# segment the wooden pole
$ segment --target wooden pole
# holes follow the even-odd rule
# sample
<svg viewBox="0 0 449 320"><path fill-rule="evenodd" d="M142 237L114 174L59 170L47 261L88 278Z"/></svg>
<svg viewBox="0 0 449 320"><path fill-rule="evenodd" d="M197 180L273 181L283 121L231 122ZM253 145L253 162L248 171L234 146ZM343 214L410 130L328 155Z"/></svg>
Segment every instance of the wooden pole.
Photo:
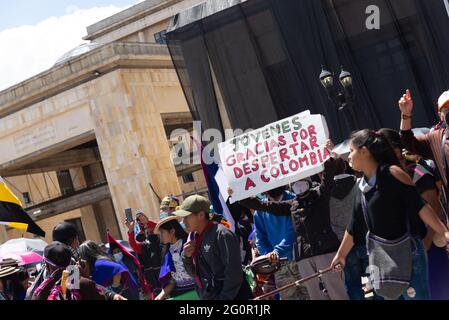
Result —
<svg viewBox="0 0 449 320"><path fill-rule="evenodd" d="M330 267L326 269L318 272L307 277L301 279L290 284L284 286L268 293L262 295L253 299L254 300L260 300L268 297L278 293L294 286L298 286L303 283L315 278L322 276L322 275L332 271L333 267Z"/></svg>

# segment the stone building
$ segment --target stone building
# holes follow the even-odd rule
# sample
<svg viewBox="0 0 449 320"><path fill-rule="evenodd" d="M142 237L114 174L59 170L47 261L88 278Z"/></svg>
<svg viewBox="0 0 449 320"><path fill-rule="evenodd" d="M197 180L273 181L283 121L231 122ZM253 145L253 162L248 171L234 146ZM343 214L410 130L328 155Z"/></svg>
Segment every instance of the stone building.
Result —
<svg viewBox="0 0 449 320"><path fill-rule="evenodd" d="M51 242L51 230L58 221L69 220L77 225L83 238L104 243L107 229L117 238L126 238L126 229L123 223L125 208L140 209L156 220L159 215L159 198L168 194L181 195L199 190L204 192L205 182L199 165L174 165L172 160L170 134L176 128L192 129L192 118L163 38L171 17L201 2L197 0L148 0L88 27L85 39L91 41L62 56L52 68L1 92L0 99L0 174L22 202L25 209L47 233L46 240ZM19 230L0 228L0 244L8 239L23 236Z"/></svg>

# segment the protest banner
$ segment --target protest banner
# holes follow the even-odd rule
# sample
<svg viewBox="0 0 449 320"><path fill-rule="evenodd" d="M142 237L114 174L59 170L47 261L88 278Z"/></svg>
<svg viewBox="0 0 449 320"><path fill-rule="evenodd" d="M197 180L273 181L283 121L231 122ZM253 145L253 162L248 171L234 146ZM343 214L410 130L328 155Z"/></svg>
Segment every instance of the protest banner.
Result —
<svg viewBox="0 0 449 320"><path fill-rule="evenodd" d="M229 186L235 191L230 201L232 203L296 181L316 174L324 170L323 164L330 156L330 152L324 147L329 136L328 128L325 119L322 115L312 115L309 110L265 126L261 128L239 136L219 144L220 161Z"/></svg>

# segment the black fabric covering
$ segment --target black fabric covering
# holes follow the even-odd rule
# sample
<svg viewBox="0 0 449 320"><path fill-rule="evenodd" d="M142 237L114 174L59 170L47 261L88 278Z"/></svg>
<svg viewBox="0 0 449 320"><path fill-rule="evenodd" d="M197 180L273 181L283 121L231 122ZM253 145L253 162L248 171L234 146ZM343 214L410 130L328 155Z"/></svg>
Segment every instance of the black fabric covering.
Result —
<svg viewBox="0 0 449 320"><path fill-rule="evenodd" d="M241 129L256 128L307 109L326 116L332 138L336 141L346 138L349 133L344 117L328 99L318 79L322 64L335 73L337 84L341 65L353 74L357 105L356 111L360 126L375 128L384 127L399 128L398 99L407 88L411 88L415 103L415 126L430 126L436 122L436 101L441 93L449 88L449 19L443 0L250 0L243 2L236 0L210 0L205 3L175 17L170 31L167 35L169 48L188 102L195 119L202 121L203 128L217 128L222 130L222 119L217 98L221 96L232 127ZM381 16L381 30L366 30L365 23L368 16L365 12L367 5L378 5ZM218 87L221 95L217 94Z"/></svg>

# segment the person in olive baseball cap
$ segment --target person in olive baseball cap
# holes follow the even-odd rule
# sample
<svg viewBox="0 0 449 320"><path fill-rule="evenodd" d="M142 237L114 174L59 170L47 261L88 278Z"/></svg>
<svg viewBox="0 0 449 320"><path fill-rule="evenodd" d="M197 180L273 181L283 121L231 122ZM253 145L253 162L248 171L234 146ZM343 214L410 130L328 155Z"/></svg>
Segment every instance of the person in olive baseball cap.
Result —
<svg viewBox="0 0 449 320"><path fill-rule="evenodd" d="M204 197L199 195L192 195L185 199L181 206L178 210L174 212L174 216L175 215L182 218L187 230L191 232L196 231L201 231L209 222L210 216L209 218L210 201Z"/></svg>
<svg viewBox="0 0 449 320"><path fill-rule="evenodd" d="M224 226L210 221L210 201L204 197L199 195L194 195L185 199L181 206L174 214L179 217L182 217L187 229L190 233L188 239L183 248L183 262L187 272L190 276L194 277L198 293L201 300L247 300L253 297L247 282L243 280L243 273L241 265L240 243L238 237Z"/></svg>
<svg viewBox="0 0 449 320"><path fill-rule="evenodd" d="M182 205L181 206L174 214L180 217L185 217L193 213L205 212L208 213L211 205L210 201L206 198L200 195L192 195L185 199Z"/></svg>

